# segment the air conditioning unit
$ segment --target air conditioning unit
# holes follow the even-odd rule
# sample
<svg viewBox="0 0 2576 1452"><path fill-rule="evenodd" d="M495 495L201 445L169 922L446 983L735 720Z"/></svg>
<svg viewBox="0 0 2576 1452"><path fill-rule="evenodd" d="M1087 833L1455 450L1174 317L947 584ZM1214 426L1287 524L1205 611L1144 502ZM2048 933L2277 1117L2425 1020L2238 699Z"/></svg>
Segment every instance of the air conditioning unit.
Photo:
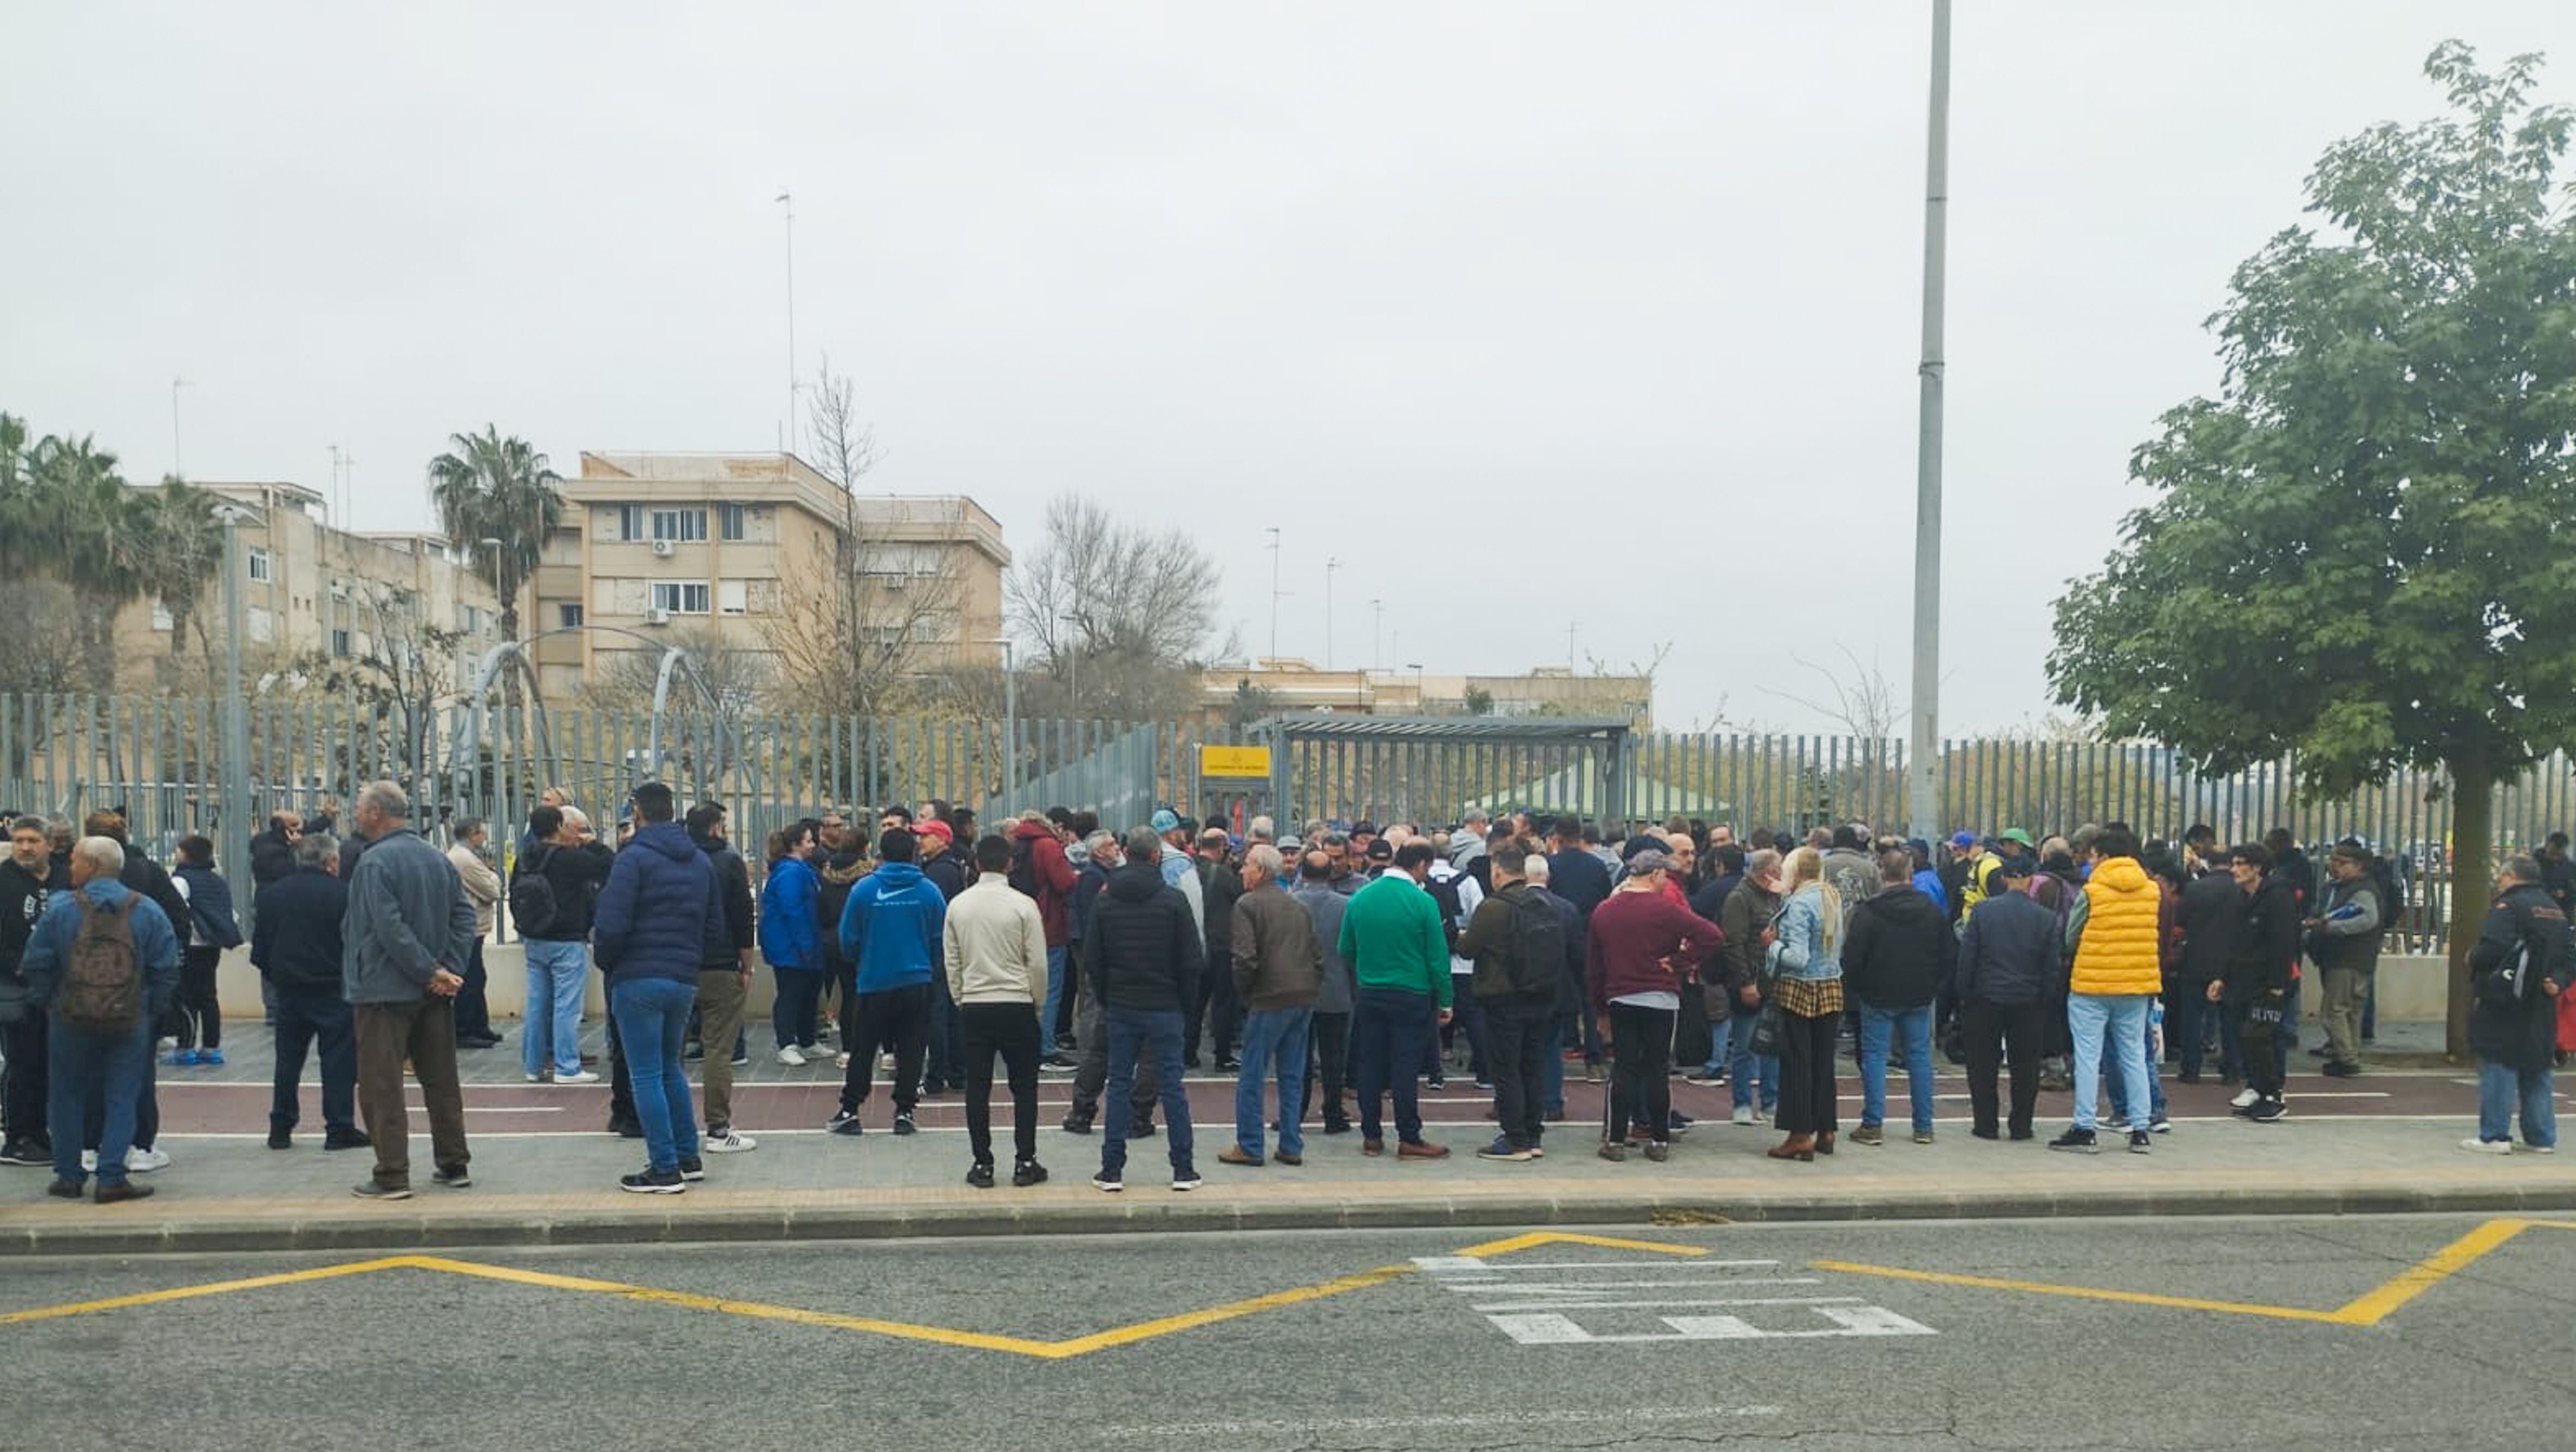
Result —
<svg viewBox="0 0 2576 1452"><path fill-rule="evenodd" d="M647 611L645 618L645 624L652 626L665 626L669 624L673 614L667 609L654 608Z"/></svg>
<svg viewBox="0 0 2576 1452"><path fill-rule="evenodd" d="M883 577L884 588L891 590L900 590L908 587L908 576L901 574L892 574Z"/></svg>
<svg viewBox="0 0 2576 1452"><path fill-rule="evenodd" d="M656 556L665 557L673 556L675 550L675 543L667 539L657 539L652 542L652 551Z"/></svg>

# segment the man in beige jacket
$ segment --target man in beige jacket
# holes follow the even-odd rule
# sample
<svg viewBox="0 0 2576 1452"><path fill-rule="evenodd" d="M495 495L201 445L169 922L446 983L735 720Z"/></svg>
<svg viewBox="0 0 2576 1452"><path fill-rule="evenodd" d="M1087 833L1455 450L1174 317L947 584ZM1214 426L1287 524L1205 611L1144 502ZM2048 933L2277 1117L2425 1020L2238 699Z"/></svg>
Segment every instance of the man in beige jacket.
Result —
<svg viewBox="0 0 2576 1452"><path fill-rule="evenodd" d="M979 839L973 852L981 877L947 904L944 931L944 966L948 989L960 1012L967 1077L966 1116L973 1160L967 1183L985 1189L995 1184L990 1115L994 1055L1004 1061L1014 1105L1015 1166L1011 1182L1018 1188L1042 1183L1048 1174L1036 1158L1039 1062L1042 1040L1037 1013L1049 980L1044 925L1036 902L1008 884L1012 842L999 834Z"/></svg>
<svg viewBox="0 0 2576 1452"><path fill-rule="evenodd" d="M490 1029L482 946L491 939L502 885L498 873L484 858L489 832L482 822L471 818L458 820L452 828L452 844L446 855L458 873L464 895L474 908L477 934L462 990L454 997L457 1044L460 1049L490 1048L502 1043L502 1037Z"/></svg>

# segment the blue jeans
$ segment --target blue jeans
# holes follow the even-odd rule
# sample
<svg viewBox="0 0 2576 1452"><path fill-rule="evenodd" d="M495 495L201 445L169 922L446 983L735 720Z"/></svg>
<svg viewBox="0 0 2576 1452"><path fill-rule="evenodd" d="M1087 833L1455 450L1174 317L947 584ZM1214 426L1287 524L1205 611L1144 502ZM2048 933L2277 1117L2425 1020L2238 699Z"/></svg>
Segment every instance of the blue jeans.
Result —
<svg viewBox="0 0 2576 1452"><path fill-rule="evenodd" d="M1398 1136L1405 1143L1420 1143L1422 1126L1418 1108L1417 1073L1423 1046L1435 1030L1438 1006L1430 993L1365 987L1356 991L1352 1027L1351 1072L1360 1103L1363 1140L1382 1141L1384 1101L1391 1088Z"/></svg>
<svg viewBox="0 0 2576 1452"><path fill-rule="evenodd" d="M584 942L524 939L523 946L527 972L527 991L523 1018L522 1049L523 1071L533 1075L551 1068L557 1075L568 1076L580 1072L580 1027L588 969Z"/></svg>
<svg viewBox="0 0 2576 1452"><path fill-rule="evenodd" d="M1930 1005L1898 1009L1880 1009L1863 1004L1860 1009L1860 1061L1864 1091L1863 1126L1880 1126L1884 1123L1891 1038L1893 1033L1904 1055L1908 1080L1912 1129L1919 1133L1933 1130L1934 1094Z"/></svg>
<svg viewBox="0 0 2576 1452"><path fill-rule="evenodd" d="M1058 1054L1056 1043L1056 1026L1062 1003L1069 949L1065 946L1050 946L1046 949L1047 985L1045 999L1039 1017L1041 1059L1052 1058Z"/></svg>
<svg viewBox="0 0 2576 1452"><path fill-rule="evenodd" d="M1150 1054L1156 1069L1158 1099L1165 1114L1168 1155L1176 1179L1194 1173L1192 1124L1185 1089L1183 1059L1183 1016L1179 1010L1123 1009L1110 1004L1103 1015L1108 1038L1101 1170L1104 1178L1123 1179L1128 1129L1133 1122L1133 1083L1139 1056Z"/></svg>
<svg viewBox="0 0 2576 1452"><path fill-rule="evenodd" d="M2122 1058L2116 1053L2116 1046L2106 1043L2104 1075L2111 1102L2124 1105L2129 1101L2128 1086ZM2151 1119L2166 1118L2168 1101L2161 1080L2161 1067L2152 1049L2145 1050L2146 1075L2151 1107ZM2151 1037L2151 1025L2141 1037ZM2133 1122L2139 1127L2144 1127L2144 1122Z"/></svg>
<svg viewBox="0 0 2576 1452"><path fill-rule="evenodd" d="M610 1004L633 1083L637 1118L644 1132L650 1165L656 1172L675 1172L681 1159L698 1157L700 1146L682 1054L687 1021L696 999L696 984L656 978L627 980L613 987Z"/></svg>
<svg viewBox="0 0 2576 1452"><path fill-rule="evenodd" d="M1753 1089L1758 1079L1760 1114L1769 1115L1776 1109L1778 1098L1779 1063L1777 1056L1756 1056L1748 1049L1760 1010L1744 1008L1739 1001L1727 1027L1730 1059L1729 1086L1732 1107L1742 1108L1754 1105Z"/></svg>
<svg viewBox="0 0 2576 1452"><path fill-rule="evenodd" d="M2555 1126L2552 1072L2546 1068L2536 1071L2521 1071L2483 1059L2479 1066L2480 1140L2498 1143L2512 1139L2513 1115L2519 1105L2523 1141L2534 1148L2555 1148Z"/></svg>
<svg viewBox="0 0 2576 1452"><path fill-rule="evenodd" d="M2145 1051L2150 995L2070 994L2067 1004L2074 1059L2072 1125L2078 1130L2090 1130L2096 1127L2096 1111L2106 1047L2120 1067L2121 1110L2136 1128L2144 1130L2153 1118Z"/></svg>
<svg viewBox="0 0 2576 1452"><path fill-rule="evenodd" d="M773 1008L773 1027L777 1048L812 1045L818 1043L818 1005L824 978L822 970L772 964L776 984Z"/></svg>
<svg viewBox="0 0 2576 1452"><path fill-rule="evenodd" d="M1235 1105L1235 1127L1238 1147L1255 1156L1264 1155L1264 1079L1275 1063L1280 1109L1279 1152L1302 1156L1303 1138L1298 1109L1302 1104L1305 1072L1311 1050L1309 1042L1313 1012L1311 1008L1248 1012L1244 1022Z"/></svg>
<svg viewBox="0 0 2576 1452"><path fill-rule="evenodd" d="M98 1180L103 1187L121 1184L127 1180L126 1157L135 1140L138 1107L153 1054L154 1032L148 1019L123 1034L101 1034L74 1028L55 1017L49 1026L48 1061L49 1117L55 1179L77 1185L87 1178L80 1165L87 1119L94 1111L102 1116L98 1147Z"/></svg>
<svg viewBox="0 0 2576 1452"><path fill-rule="evenodd" d="M336 993L288 990L278 993L270 1128L277 1132L293 1131L300 1119L299 1082L309 1046L318 1050L323 1118L328 1131L345 1133L356 1130L354 1103L356 1052L352 1012L347 1002Z"/></svg>

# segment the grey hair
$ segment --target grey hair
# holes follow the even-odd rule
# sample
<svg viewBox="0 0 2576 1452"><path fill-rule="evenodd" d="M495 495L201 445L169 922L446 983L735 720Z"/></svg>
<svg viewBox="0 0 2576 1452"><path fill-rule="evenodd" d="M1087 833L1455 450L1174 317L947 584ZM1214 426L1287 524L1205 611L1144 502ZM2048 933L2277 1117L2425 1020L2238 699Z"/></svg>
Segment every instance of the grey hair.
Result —
<svg viewBox="0 0 2576 1452"><path fill-rule="evenodd" d="M1781 863L1781 855L1777 850L1765 848L1748 853L1744 870L1747 877L1778 870Z"/></svg>
<svg viewBox="0 0 2576 1452"><path fill-rule="evenodd" d="M412 810L410 800L400 785L390 780L379 780L368 784L358 795L356 806L359 810L372 810L381 815L396 820L409 820Z"/></svg>
<svg viewBox="0 0 2576 1452"><path fill-rule="evenodd" d="M340 844L333 834L325 832L304 835L295 844L293 850L294 860L301 866L320 868L337 861Z"/></svg>
<svg viewBox="0 0 2576 1452"><path fill-rule="evenodd" d="M1547 886L1552 877L1552 867L1547 855L1533 851L1529 856L1524 866L1522 874L1525 881L1534 886Z"/></svg>
<svg viewBox="0 0 2576 1452"><path fill-rule="evenodd" d="M1258 872L1267 880L1275 882L1281 879L1284 873L1284 860L1280 851L1273 845L1262 843L1251 847L1246 854L1245 861L1247 868Z"/></svg>
<svg viewBox="0 0 2576 1452"><path fill-rule="evenodd" d="M1253 817L1247 827L1247 836L1259 841L1271 841L1277 837L1274 819L1266 814Z"/></svg>
<svg viewBox="0 0 2576 1452"><path fill-rule="evenodd" d="M1096 854L1104 847L1116 847L1120 843L1117 834L1107 829L1097 829L1084 839L1084 845Z"/></svg>
<svg viewBox="0 0 2576 1452"><path fill-rule="evenodd" d="M124 848L115 839L102 836L89 836L76 841L71 853L75 859L88 862L100 874L111 877L120 876L126 859Z"/></svg>
<svg viewBox="0 0 2576 1452"><path fill-rule="evenodd" d="M581 809L567 804L557 809L564 821L580 828L589 828L591 824L589 818Z"/></svg>
<svg viewBox="0 0 2576 1452"><path fill-rule="evenodd" d="M1149 825L1131 828L1122 840L1121 844L1125 853L1129 858L1146 862L1155 861L1160 855L1165 844L1162 836Z"/></svg>
<svg viewBox="0 0 2576 1452"><path fill-rule="evenodd" d="M2523 885L2542 882L2542 872L2537 860L2529 854L2517 853L2506 857L2500 865L2501 871Z"/></svg>

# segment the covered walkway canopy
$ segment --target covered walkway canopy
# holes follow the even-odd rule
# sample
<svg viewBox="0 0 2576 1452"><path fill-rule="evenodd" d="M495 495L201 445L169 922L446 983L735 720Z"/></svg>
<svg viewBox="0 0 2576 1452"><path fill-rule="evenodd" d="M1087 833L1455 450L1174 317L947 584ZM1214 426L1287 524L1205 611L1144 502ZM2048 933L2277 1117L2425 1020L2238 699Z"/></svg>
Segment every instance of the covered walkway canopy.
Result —
<svg viewBox="0 0 2576 1452"><path fill-rule="evenodd" d="M1485 804L1489 810L1581 811L1617 821L1625 818L1630 780L1630 720L1618 717L1489 716L1366 716L1317 713L1272 717L1253 726L1246 736L1271 748L1271 801L1283 824L1317 818L1341 822L1410 820L1422 826L1456 821L1470 805ZM1498 795L1524 786L1576 793L1568 801L1499 801Z"/></svg>

